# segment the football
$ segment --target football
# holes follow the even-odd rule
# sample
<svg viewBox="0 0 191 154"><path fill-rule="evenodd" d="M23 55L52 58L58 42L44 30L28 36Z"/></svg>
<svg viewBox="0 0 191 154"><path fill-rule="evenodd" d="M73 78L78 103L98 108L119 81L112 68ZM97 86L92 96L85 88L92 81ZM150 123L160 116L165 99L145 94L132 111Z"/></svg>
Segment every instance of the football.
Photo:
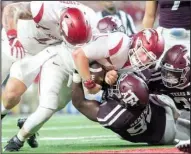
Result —
<svg viewBox="0 0 191 154"><path fill-rule="evenodd" d="M104 80L105 74L106 72L102 66L102 65L97 62L91 62L90 65L90 71L92 80L96 81L94 82L100 85L102 85Z"/></svg>

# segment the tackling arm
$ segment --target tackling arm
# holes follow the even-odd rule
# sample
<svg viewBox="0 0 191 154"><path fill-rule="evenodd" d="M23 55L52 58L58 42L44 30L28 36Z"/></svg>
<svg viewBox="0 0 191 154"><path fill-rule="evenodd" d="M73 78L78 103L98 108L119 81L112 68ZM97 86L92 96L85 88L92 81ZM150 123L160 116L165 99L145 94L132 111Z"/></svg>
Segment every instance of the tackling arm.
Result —
<svg viewBox="0 0 191 154"><path fill-rule="evenodd" d="M28 20L33 19L32 16L32 14L30 10L30 2L17 2L19 3L15 3L7 5L4 9L2 18L2 22L3 26L6 31L6 32L11 29L17 29L17 23L18 19Z"/></svg>
<svg viewBox="0 0 191 154"><path fill-rule="evenodd" d="M157 7L157 1L146 1L145 12L144 18L143 19L143 23L142 21L143 25L143 28L153 28L154 22L155 22Z"/></svg>
<svg viewBox="0 0 191 154"><path fill-rule="evenodd" d="M84 91L82 86L82 82L78 83L73 82L72 85L72 102L75 107L84 115L89 119L93 121L97 122L97 114L99 110L99 103L97 101L91 100L86 100L84 95Z"/></svg>

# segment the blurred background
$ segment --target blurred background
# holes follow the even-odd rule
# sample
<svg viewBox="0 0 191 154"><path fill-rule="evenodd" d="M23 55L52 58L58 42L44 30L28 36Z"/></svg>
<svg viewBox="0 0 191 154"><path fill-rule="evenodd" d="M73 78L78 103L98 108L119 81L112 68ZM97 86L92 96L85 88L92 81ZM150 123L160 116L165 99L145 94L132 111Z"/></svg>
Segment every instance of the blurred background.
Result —
<svg viewBox="0 0 191 154"><path fill-rule="evenodd" d="M95 10L98 14L104 14L103 12L109 12L105 14L114 14L117 13L116 10L120 10L126 12L124 13L130 16L130 21L132 17L133 22L130 22L130 27L131 26L134 26L137 32L138 31L142 29L142 21L144 14L145 2L143 1L105 1L107 3L102 3L103 1L79 1L82 3L90 7ZM35 111L35 110L38 105L38 77L37 77L33 84L30 87L27 92L23 96L20 104L14 108L10 114L29 114ZM63 113L70 114L80 114L74 107L70 101L67 106L56 114L65 114ZM19 2L17 1L2 1L1 10L1 15L3 10L3 9L6 5L15 2ZM88 98L93 99L100 100L102 95L98 94L96 95L87 95ZM60 101L66 101L62 99L62 95L60 93L59 100ZM64 89L62 89L61 93L64 93ZM159 23L155 23L155 28L158 24ZM113 6L113 8L111 8L111 2Z"/></svg>

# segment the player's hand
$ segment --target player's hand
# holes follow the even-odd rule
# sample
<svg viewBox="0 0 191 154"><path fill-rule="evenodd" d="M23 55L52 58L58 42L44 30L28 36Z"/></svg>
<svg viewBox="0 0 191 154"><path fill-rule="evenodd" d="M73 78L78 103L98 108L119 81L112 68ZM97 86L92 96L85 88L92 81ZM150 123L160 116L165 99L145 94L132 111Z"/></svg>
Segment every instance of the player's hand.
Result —
<svg viewBox="0 0 191 154"><path fill-rule="evenodd" d="M13 29L8 31L7 30L7 35L9 42L10 47L11 45L11 56L14 56L15 58L22 59L25 55L25 51L22 45L18 39L17 36L17 31Z"/></svg>
<svg viewBox="0 0 191 154"><path fill-rule="evenodd" d="M88 93L91 94L95 94L99 92L102 88L102 87L94 82L94 80L90 79L85 81L84 80L84 85L86 88Z"/></svg>
<svg viewBox="0 0 191 154"><path fill-rule="evenodd" d="M118 76L117 71L113 70L109 71L108 71L105 76L105 82L110 85L113 85L117 80Z"/></svg>
<svg viewBox="0 0 191 154"><path fill-rule="evenodd" d="M91 94L97 94L102 88L103 87L98 84L96 84L94 88L88 89L88 93Z"/></svg>

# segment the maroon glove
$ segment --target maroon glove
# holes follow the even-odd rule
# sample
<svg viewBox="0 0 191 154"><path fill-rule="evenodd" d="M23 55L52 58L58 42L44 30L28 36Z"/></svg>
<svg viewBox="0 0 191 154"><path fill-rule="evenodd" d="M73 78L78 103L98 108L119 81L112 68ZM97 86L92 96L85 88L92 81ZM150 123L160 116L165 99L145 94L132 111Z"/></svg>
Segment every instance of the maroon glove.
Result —
<svg viewBox="0 0 191 154"><path fill-rule="evenodd" d="M10 47L11 45L11 56L13 56L17 58L22 59L25 55L25 51L22 45L18 39L17 36L17 31L14 29L9 30L7 31L7 35L9 42Z"/></svg>

